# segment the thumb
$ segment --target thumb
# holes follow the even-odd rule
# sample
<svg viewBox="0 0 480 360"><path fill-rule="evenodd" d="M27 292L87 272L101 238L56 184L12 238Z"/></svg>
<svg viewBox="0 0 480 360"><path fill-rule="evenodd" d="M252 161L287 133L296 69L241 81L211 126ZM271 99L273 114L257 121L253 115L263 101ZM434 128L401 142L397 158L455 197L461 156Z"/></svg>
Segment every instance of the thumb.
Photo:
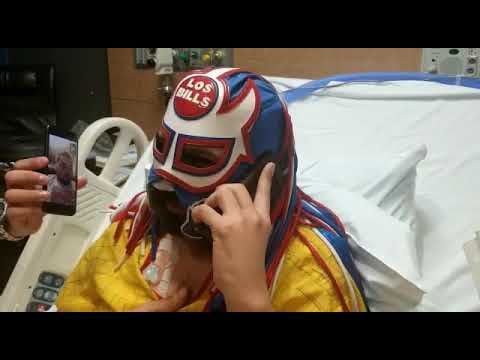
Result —
<svg viewBox="0 0 480 360"><path fill-rule="evenodd" d="M155 301L149 302L133 310L133 312L174 312L178 310L186 303L187 299L187 295L188 293L186 288L182 288L171 296L167 298Z"/></svg>
<svg viewBox="0 0 480 360"><path fill-rule="evenodd" d="M84 176L80 176L79 178L78 176L77 184L78 190L79 190L86 186L88 182L86 177Z"/></svg>

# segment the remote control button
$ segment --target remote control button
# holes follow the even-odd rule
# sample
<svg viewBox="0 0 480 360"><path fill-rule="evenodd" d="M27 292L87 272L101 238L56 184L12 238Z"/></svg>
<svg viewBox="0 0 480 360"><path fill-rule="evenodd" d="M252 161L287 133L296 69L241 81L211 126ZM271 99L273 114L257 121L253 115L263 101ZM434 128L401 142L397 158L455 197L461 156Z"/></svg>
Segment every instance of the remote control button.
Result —
<svg viewBox="0 0 480 360"><path fill-rule="evenodd" d="M53 291L49 290L47 290L44 295L43 298L43 300L50 302L54 302L55 301L57 297L57 293Z"/></svg>
<svg viewBox="0 0 480 360"><path fill-rule="evenodd" d="M37 312L43 312L47 311L50 307L49 305L43 304L38 304L37 307Z"/></svg>
<svg viewBox="0 0 480 360"><path fill-rule="evenodd" d="M54 281L53 285L57 288L61 288L62 287L64 283L64 279L60 277L57 276Z"/></svg>
<svg viewBox="0 0 480 360"><path fill-rule="evenodd" d="M43 312L47 311L50 307L49 305L41 303L35 302L30 302L27 307L27 312Z"/></svg>
<svg viewBox="0 0 480 360"><path fill-rule="evenodd" d="M44 295L45 292L43 288L36 288L33 293L33 296L37 299L42 299Z"/></svg>
<svg viewBox="0 0 480 360"><path fill-rule="evenodd" d="M54 280L54 276L51 274L47 273L43 273L40 278L40 282L48 286L52 286Z"/></svg>
<svg viewBox="0 0 480 360"><path fill-rule="evenodd" d="M36 304L38 303L32 302L28 304L27 308L27 312L36 312Z"/></svg>

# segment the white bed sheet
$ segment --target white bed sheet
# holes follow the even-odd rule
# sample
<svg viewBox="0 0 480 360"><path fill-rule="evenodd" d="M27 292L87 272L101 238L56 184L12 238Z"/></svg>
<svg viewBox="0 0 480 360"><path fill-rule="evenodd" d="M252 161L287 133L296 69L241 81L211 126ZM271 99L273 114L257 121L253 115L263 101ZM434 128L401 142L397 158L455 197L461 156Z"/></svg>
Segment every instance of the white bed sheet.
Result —
<svg viewBox="0 0 480 360"><path fill-rule="evenodd" d="M334 153L347 157L361 154L374 157L379 154L392 156L422 144L428 147L428 156L418 167L416 195L417 217L417 228L422 276L421 285L427 292L417 310L467 311L480 311L480 302L461 246L471 239L475 230L480 230L480 198L478 189L480 182L480 148L478 140L480 133L480 90L420 81L396 81L376 84L351 84L317 92L308 98L289 105L289 109L294 125L300 169L305 168L317 154ZM270 78L280 91L301 85L307 81L303 79Z"/></svg>
<svg viewBox="0 0 480 360"><path fill-rule="evenodd" d="M397 81L378 84L352 84L321 91L304 100L291 104L289 108L294 125L299 163L299 170L306 167L321 154L335 153L344 156L364 154L372 157L380 153L393 156L421 144L428 145L428 155L418 168L416 203L417 207L417 223L422 276L421 285L427 293L415 310L422 311L480 311L480 302L461 246L472 238L474 230L480 230L480 198L477 194L480 181L480 148L477 144L480 133L480 90L416 81ZM151 144L117 198L118 204L144 188L145 166L151 162ZM270 78L279 91L301 85L309 79Z"/></svg>

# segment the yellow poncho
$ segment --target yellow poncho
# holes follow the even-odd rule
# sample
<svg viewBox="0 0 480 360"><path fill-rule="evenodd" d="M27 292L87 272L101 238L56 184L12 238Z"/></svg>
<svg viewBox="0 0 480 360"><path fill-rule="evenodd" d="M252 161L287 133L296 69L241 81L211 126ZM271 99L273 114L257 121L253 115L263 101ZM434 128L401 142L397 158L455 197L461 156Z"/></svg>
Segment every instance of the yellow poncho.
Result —
<svg viewBox="0 0 480 360"><path fill-rule="evenodd" d="M113 223L104 233L86 252L68 278L56 302L59 311L129 311L147 302L158 299L141 273L140 268L146 258L138 248L118 272L112 271L123 256L127 238L127 230L122 233L116 246L113 238L117 223ZM317 263L308 247L298 237L294 237L287 248L272 291L272 304L275 311L296 312L323 312L342 311L342 305L332 282L325 272ZM320 237L309 228L302 225L299 230L321 257L335 279L349 309L353 309L352 297L345 277L350 275L344 273L331 252ZM180 311L202 311L210 295L210 290L206 289L195 302L185 307ZM353 284L357 304L361 311L367 310L357 287Z"/></svg>

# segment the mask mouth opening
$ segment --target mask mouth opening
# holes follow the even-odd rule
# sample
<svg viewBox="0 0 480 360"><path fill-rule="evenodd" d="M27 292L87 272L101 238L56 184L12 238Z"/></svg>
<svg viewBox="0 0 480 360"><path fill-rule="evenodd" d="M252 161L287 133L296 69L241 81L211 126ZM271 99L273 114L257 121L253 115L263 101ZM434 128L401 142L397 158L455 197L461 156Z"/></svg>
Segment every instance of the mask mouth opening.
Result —
<svg viewBox="0 0 480 360"><path fill-rule="evenodd" d="M147 186L147 195L150 208L153 214L153 220L156 224L156 236L161 239L168 234L176 238L181 239L183 243L188 243L191 250L202 254L207 253L211 250L212 240L209 228L203 224L195 224L191 218L191 209L197 204L205 200L201 200L187 208L182 205L175 191L163 190L157 189L152 183ZM185 228L185 224L188 224L189 228ZM198 236L199 232L203 236Z"/></svg>
<svg viewBox="0 0 480 360"><path fill-rule="evenodd" d="M165 205L167 210L173 215L176 216L183 218L185 217L187 212L185 208L181 205L177 197L174 199L168 200Z"/></svg>
<svg viewBox="0 0 480 360"><path fill-rule="evenodd" d="M161 190L157 189L153 184L147 184L147 195L150 208L154 215L154 220L157 224L158 236L163 236L168 233L174 236L177 235L181 235L180 227L185 221L187 214L187 209L182 206L175 192L176 191Z"/></svg>

